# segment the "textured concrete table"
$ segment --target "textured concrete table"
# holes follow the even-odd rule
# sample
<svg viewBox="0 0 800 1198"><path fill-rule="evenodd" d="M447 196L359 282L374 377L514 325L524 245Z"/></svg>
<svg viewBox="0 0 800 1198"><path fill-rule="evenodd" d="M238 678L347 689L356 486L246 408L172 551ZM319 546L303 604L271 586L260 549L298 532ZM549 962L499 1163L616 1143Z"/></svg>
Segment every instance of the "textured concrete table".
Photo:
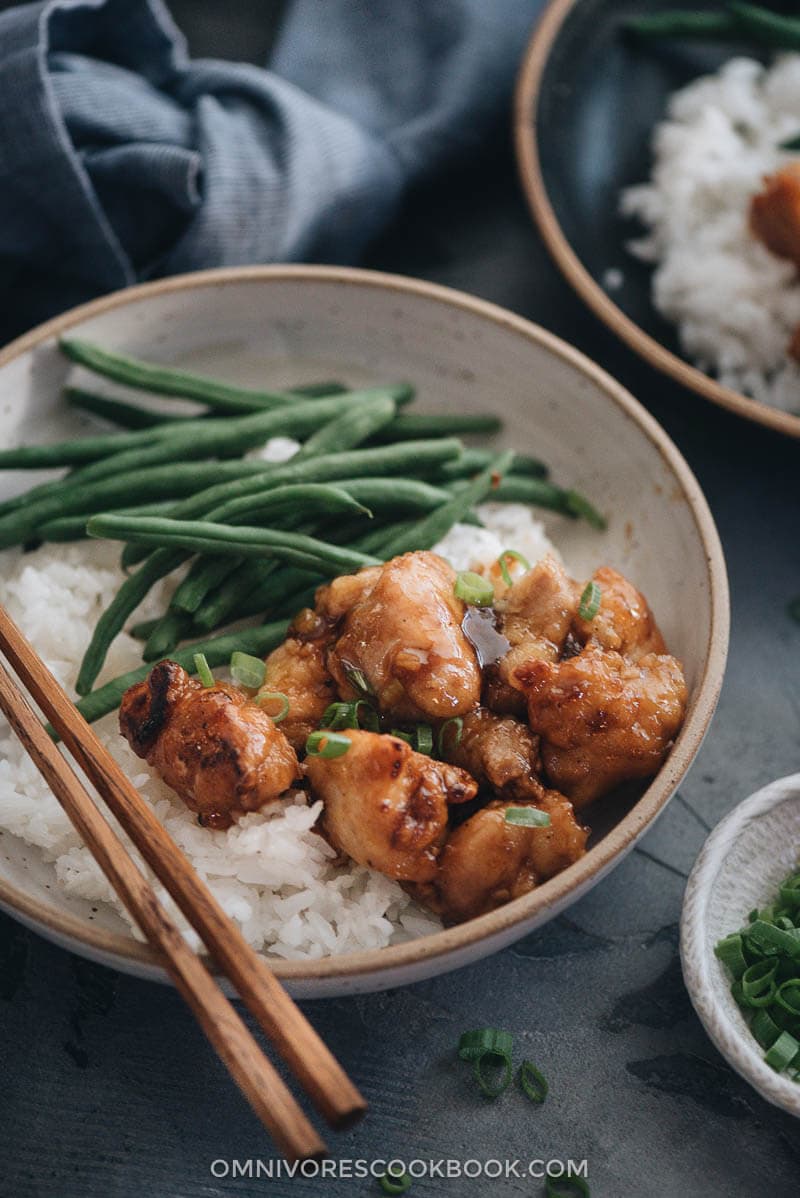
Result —
<svg viewBox="0 0 800 1198"><path fill-rule="evenodd" d="M371 255L369 265L435 279L489 298L541 322L588 352L632 389L666 427L696 472L718 522L731 576L733 627L729 669L718 713L695 766L659 823L615 872L567 914L499 955L461 972L395 992L308 1005L308 1013L363 1089L371 1104L370 1116L357 1130L335 1138L334 1149L343 1158L588 1159L592 1198L785 1197L797 1194L800 1147L797 1123L762 1102L722 1061L704 1035L683 989L677 950L677 924L686 875L708 830L739 800L770 779L797 770L800 759L800 629L785 616L786 601L800 591L798 446L751 427L678 390L640 365L585 313L548 262L528 221L511 168L505 159L488 175L451 182L449 192L417 197ZM218 1196L379 1194L373 1181L275 1181L212 1176L211 1163L268 1159L270 1144L172 990L130 979L72 957L0 916L0 1195L16 1198L214 1198ZM452 1053L462 1029L484 1025L507 1027L550 1079L550 1098L538 1109L512 1090L494 1104L477 1098ZM412 1195L541 1195L541 1181L511 1178L498 1181L418 1180Z"/></svg>

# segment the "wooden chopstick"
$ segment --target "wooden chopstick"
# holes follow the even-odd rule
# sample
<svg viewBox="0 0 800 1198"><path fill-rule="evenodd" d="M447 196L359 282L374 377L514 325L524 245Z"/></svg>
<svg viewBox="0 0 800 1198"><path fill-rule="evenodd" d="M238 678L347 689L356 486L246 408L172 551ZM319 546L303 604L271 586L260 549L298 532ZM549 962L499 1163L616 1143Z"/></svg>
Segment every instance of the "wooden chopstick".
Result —
<svg viewBox="0 0 800 1198"><path fill-rule="evenodd" d="M228 976L244 1002L320 1111L333 1127L347 1127L357 1120L367 1108L364 1100L338 1062L270 970L265 960L248 945L237 925L224 912L154 814L5 611L0 606L0 649L143 857L203 941L218 968Z"/></svg>
<svg viewBox="0 0 800 1198"><path fill-rule="evenodd" d="M48 734L17 685L0 662L0 709L4 714L103 871L157 953L212 1044L282 1152L291 1160L317 1158L325 1154L325 1145L266 1056L200 959L193 953L157 899L154 891Z"/></svg>

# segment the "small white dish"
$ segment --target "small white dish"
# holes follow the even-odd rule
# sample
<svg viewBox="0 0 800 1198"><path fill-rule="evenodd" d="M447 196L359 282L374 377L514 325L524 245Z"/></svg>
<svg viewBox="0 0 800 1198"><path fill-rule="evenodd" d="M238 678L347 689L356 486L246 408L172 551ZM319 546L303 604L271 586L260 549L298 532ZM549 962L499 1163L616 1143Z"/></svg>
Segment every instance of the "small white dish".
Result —
<svg viewBox="0 0 800 1198"><path fill-rule="evenodd" d="M794 869L800 857L800 773L774 781L737 806L710 834L691 872L685 893L681 922L681 955L685 982L693 1005L711 1040L733 1068L752 1085L765 1100L800 1118L800 1084L765 1064L763 1050L753 1036L730 991L730 976L714 954L715 943L746 924L748 913L773 901L784 878Z"/></svg>

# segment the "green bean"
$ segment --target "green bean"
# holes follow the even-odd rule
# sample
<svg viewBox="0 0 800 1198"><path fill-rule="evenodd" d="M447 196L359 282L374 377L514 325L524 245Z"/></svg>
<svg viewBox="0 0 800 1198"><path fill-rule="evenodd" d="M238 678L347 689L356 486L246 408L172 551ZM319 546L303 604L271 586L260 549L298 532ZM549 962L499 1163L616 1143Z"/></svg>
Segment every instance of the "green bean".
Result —
<svg viewBox="0 0 800 1198"><path fill-rule="evenodd" d="M351 406L342 413L337 411L327 422L311 433L294 458L295 462L308 458L343 451L353 448L384 428L396 415L396 404L390 397L377 394L372 401L352 405L352 397L347 397Z"/></svg>
<svg viewBox="0 0 800 1198"><path fill-rule="evenodd" d="M502 427L502 420L497 416L489 414L448 413L444 414L404 413L397 416L394 421L373 438L382 442L452 435L477 434L490 435L499 432Z"/></svg>
<svg viewBox="0 0 800 1198"><path fill-rule="evenodd" d="M196 418L191 415L166 412L131 404L125 401L97 394L75 387L66 387L64 393L67 402L72 406L88 412L107 421L132 430L144 429L167 423L180 423ZM349 389L339 382L331 381L290 387L291 394L301 397L314 398L342 395ZM214 413L199 413L201 419L210 416Z"/></svg>
<svg viewBox="0 0 800 1198"><path fill-rule="evenodd" d="M800 21L794 17L782 15L761 7L733 0L722 12L691 11L679 10L656 13L628 19L624 24L625 31L639 39L656 40L667 38L697 39L729 42L747 41L774 49L800 50Z"/></svg>
<svg viewBox="0 0 800 1198"><path fill-rule="evenodd" d="M35 533L36 539L46 542L66 542L86 539L86 523L95 512L84 512L50 520L38 527ZM131 515L170 515L175 504L171 501L159 501L153 503L115 509L119 513Z"/></svg>
<svg viewBox="0 0 800 1198"><path fill-rule="evenodd" d="M94 516L87 525L88 536L120 540L135 540L165 550L182 549L191 552L228 554L246 557L276 557L313 570L331 566L343 573L367 565L376 564L378 559L299 533L245 526L232 526L211 521L176 520L162 517L131 517L110 514Z"/></svg>
<svg viewBox="0 0 800 1198"><path fill-rule="evenodd" d="M595 528L603 530L606 526L606 520L589 501L577 491L564 489L539 479L516 477L512 474L504 477L490 497L497 502L517 502L556 511L571 518L582 517Z"/></svg>
<svg viewBox="0 0 800 1198"><path fill-rule="evenodd" d="M296 402L296 396L289 390L262 391L230 385L217 380L161 365L149 363L121 354L106 350L79 339L61 338L60 348L71 360L103 376L137 389L194 400L221 411L244 413L275 408ZM413 396L413 389L405 384L390 389L398 403L408 402Z"/></svg>
<svg viewBox="0 0 800 1198"><path fill-rule="evenodd" d="M151 631L143 649L143 660L148 661L159 660L172 652L178 644L190 634L192 627L192 618L190 614L170 609L165 614Z"/></svg>
<svg viewBox="0 0 800 1198"><path fill-rule="evenodd" d="M227 576L213 592L207 593L194 615L194 625L199 630L208 632L232 620L262 613L268 609L270 601L270 584L276 569L276 563L250 558L242 564L235 574Z"/></svg>
<svg viewBox="0 0 800 1198"><path fill-rule="evenodd" d="M146 468L99 480L83 487L60 484L51 492L19 509L0 515L0 548L22 543L34 536L38 526L53 518L80 513L90 509L94 512L169 498L181 498L218 485L229 485L236 480L264 475L272 464L259 460L238 461L195 463L174 463Z"/></svg>
<svg viewBox="0 0 800 1198"><path fill-rule="evenodd" d="M129 629L129 634L135 639L142 641L146 641L161 621L161 616L138 622Z"/></svg>
<svg viewBox="0 0 800 1198"><path fill-rule="evenodd" d="M389 558L417 549L430 549L460 520L478 503L496 490L500 480L510 469L514 459L513 451L506 451L495 456L483 471L473 480L457 490L452 498L406 530L402 530L385 545L383 556ZM123 521L127 517L117 517Z"/></svg>
<svg viewBox="0 0 800 1198"><path fill-rule="evenodd" d="M321 422L334 418L338 421L352 415L351 409L362 404L369 410L363 419L373 427L376 411L384 424L395 410L393 401L381 392L357 392L344 397L311 400L271 412L263 412L230 419L201 420L189 421L175 432L171 424L163 426L155 442L145 446L134 446L91 463L71 476L69 485L81 485L123 471L137 470L164 462L212 457L219 458L239 455L248 450L264 445L272 437L279 435L296 437L302 439L316 432ZM133 438L138 434L121 434L119 438Z"/></svg>
<svg viewBox="0 0 800 1198"><path fill-rule="evenodd" d="M257 656L265 656L286 637L287 625L285 619L258 627L236 631L189 645L175 652L171 658L190 673L195 673L194 654L203 653L211 669L227 665L233 652L238 650ZM147 677L152 667L148 664L123 674L82 698L77 705L79 711L88 722L92 722L116 709L119 705L126 690Z"/></svg>
<svg viewBox="0 0 800 1198"><path fill-rule="evenodd" d="M467 478L486 468L495 451L479 448L467 447L460 458L443 464L438 473L443 480ZM533 457L519 454L515 456L512 473L536 477L547 477L548 470L544 463Z"/></svg>
<svg viewBox="0 0 800 1198"><path fill-rule="evenodd" d="M151 446L157 443L157 433L153 429L137 432L108 434L69 440L62 442L0 450L0 469L44 469L92 463L118 452Z"/></svg>
<svg viewBox="0 0 800 1198"><path fill-rule="evenodd" d="M244 502L234 501L214 509L214 519L218 523L267 519L272 523L281 515L301 513L305 516L350 511L370 515L369 509L342 488L328 484L289 484L247 498ZM171 606L189 613L196 611L206 592L223 578L230 567L230 558L208 559L194 564L190 573L177 589L171 601Z"/></svg>

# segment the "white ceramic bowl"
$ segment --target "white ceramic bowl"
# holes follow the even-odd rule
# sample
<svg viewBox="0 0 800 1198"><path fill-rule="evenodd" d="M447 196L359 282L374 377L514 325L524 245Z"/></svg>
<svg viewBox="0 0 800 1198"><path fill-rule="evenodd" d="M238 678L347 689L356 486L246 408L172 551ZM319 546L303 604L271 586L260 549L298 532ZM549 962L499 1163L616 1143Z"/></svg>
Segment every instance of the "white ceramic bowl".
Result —
<svg viewBox="0 0 800 1198"><path fill-rule="evenodd" d="M316 267L258 267L200 273L133 288L72 311L15 342L0 355L0 444L51 437L76 427L59 396L70 368L55 346L64 331L143 356L250 383L289 384L315 377L341 377L352 383L409 379L418 386L420 409L460 411L498 410L506 422L501 442L546 458L556 478L588 492L610 516L608 531L602 534L557 516L548 521L550 532L578 577L605 561L628 573L649 597L672 651L684 661L691 696L686 722L665 766L637 798L611 797L592 810L593 844L586 857L533 893L481 918L407 944L319 961L275 962L275 970L297 996L308 997L386 988L454 968L501 948L557 914L596 883L621 859L663 808L694 757L713 713L723 676L728 634L727 580L718 538L707 505L686 463L660 427L629 394L589 360L553 336L506 311L463 294L421 282L363 271ZM147 947L135 942L113 912L65 895L36 851L6 835L0 838L0 905L57 942L113 966L150 977L164 978ZM2 487L19 486L22 479L1 478Z"/></svg>
<svg viewBox="0 0 800 1198"><path fill-rule="evenodd" d="M714 945L723 937L744 927L749 912L773 902L781 882L797 865L800 854L800 773L775 781L738 805L710 834L692 870L685 893L681 924L681 949L684 977L691 1000L710 1038L726 1059L765 1099L800 1118L800 1084L776 1072L765 1063L763 1051L755 1039L730 992L730 977L714 953Z"/></svg>

